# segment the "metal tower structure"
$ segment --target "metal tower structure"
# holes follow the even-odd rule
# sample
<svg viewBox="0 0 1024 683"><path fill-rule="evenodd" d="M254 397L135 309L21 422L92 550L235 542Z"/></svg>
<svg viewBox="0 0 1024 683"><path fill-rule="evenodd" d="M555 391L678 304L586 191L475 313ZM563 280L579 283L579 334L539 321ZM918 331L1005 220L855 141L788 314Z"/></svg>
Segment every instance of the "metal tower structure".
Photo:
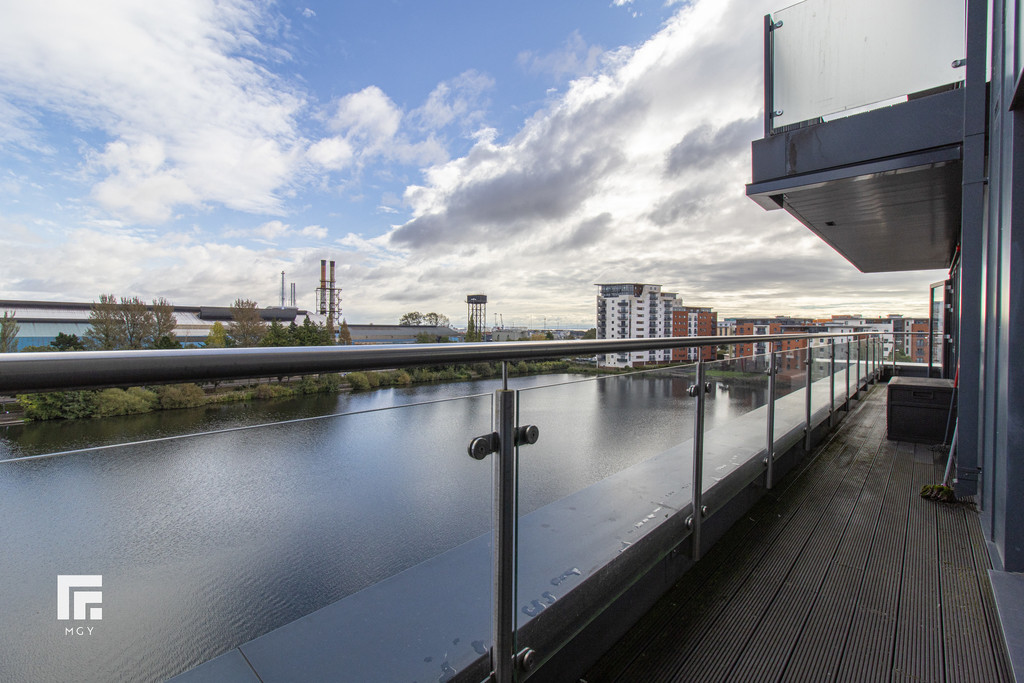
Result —
<svg viewBox="0 0 1024 683"><path fill-rule="evenodd" d="M471 320L476 332L482 334L486 328L486 312L487 296L482 294L472 294L467 296L466 302L468 307L467 314L467 329Z"/></svg>
<svg viewBox="0 0 1024 683"><path fill-rule="evenodd" d="M317 298L319 303L319 313L327 316L327 327L333 340L335 339L336 331L336 322L341 316L341 288L336 287L335 270L335 261L331 260L329 264L329 279L328 277L328 260L321 260L321 269L320 286L316 291Z"/></svg>

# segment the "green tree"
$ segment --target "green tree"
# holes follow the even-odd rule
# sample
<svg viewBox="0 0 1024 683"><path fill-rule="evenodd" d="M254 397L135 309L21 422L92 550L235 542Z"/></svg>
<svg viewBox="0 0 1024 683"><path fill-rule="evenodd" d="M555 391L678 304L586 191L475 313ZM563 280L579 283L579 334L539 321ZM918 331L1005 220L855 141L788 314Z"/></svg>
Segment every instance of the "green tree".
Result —
<svg viewBox="0 0 1024 683"><path fill-rule="evenodd" d="M424 315L422 319L422 324L430 326L442 327L446 327L450 325L450 319L445 315L434 312L431 312Z"/></svg>
<svg viewBox="0 0 1024 683"><path fill-rule="evenodd" d="M477 324L472 314L468 321L466 337L465 338L467 342L474 342L483 341L483 333L477 328Z"/></svg>
<svg viewBox="0 0 1024 683"><path fill-rule="evenodd" d="M418 326L423 324L423 314L417 311L413 311L405 314L400 318L399 323L400 326Z"/></svg>
<svg viewBox="0 0 1024 683"><path fill-rule="evenodd" d="M154 335L154 345L160 342L161 338L167 336L175 340L174 331L177 326L177 321L173 311L173 305L166 299L162 297L154 300L151 308L154 319L155 326ZM168 348L166 346L157 348Z"/></svg>
<svg viewBox="0 0 1024 683"><path fill-rule="evenodd" d="M589 339L597 339L597 333L596 328L589 328L584 334L582 338L586 340Z"/></svg>
<svg viewBox="0 0 1024 683"><path fill-rule="evenodd" d="M284 347L294 345L288 330L276 320L271 322L266 333L260 341L258 346L267 347Z"/></svg>
<svg viewBox="0 0 1024 683"><path fill-rule="evenodd" d="M89 348L101 350L111 350L121 348L124 344L124 332L118 312L118 304L115 295L101 294L98 302L91 306L89 318L90 325L85 334L85 342Z"/></svg>
<svg viewBox="0 0 1024 683"><path fill-rule="evenodd" d="M205 347L210 348L224 348L231 345L231 341L224 326L221 322L217 321L213 325L205 341Z"/></svg>
<svg viewBox="0 0 1024 683"><path fill-rule="evenodd" d="M153 313L138 296L130 298L121 297L120 302L115 311L120 320L123 331L123 348L132 349L140 349L151 347L155 341L157 328L156 320Z"/></svg>
<svg viewBox="0 0 1024 683"><path fill-rule="evenodd" d="M267 326L260 315L257 303L251 300L237 298L231 307L232 321L229 331L229 336L237 347L256 347L267 331Z"/></svg>
<svg viewBox="0 0 1024 683"><path fill-rule="evenodd" d="M99 302L92 305L89 318L90 326L85 335L85 341L88 347L102 350L125 349L140 349L153 346L159 337L157 319L152 310L138 297L121 297L119 302L114 295L100 295Z"/></svg>
<svg viewBox="0 0 1024 683"><path fill-rule="evenodd" d="M339 328L338 341L337 343L341 345L351 345L353 344L350 330L345 319L343 319Z"/></svg>
<svg viewBox="0 0 1024 683"><path fill-rule="evenodd" d="M333 345L333 340L331 335L326 326L313 323L307 315L302 325L298 327L295 333L296 339L296 345L303 346L318 346Z"/></svg>
<svg viewBox="0 0 1024 683"><path fill-rule="evenodd" d="M60 332L56 337L49 345L54 350L62 352L75 351L81 351L86 349L85 343L75 334L70 335Z"/></svg>
<svg viewBox="0 0 1024 683"><path fill-rule="evenodd" d="M181 343L174 335L163 335L154 341L151 348L158 349L179 349L183 348Z"/></svg>
<svg viewBox="0 0 1024 683"><path fill-rule="evenodd" d="M12 312L5 311L0 319L0 353L13 352L17 350L17 335L20 330L20 326L16 321Z"/></svg>

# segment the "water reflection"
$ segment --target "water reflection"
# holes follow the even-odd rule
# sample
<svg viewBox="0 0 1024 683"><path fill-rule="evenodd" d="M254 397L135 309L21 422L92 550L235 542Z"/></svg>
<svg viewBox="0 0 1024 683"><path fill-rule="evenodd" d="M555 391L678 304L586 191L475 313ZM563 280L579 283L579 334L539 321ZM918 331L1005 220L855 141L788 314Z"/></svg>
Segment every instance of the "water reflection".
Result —
<svg viewBox="0 0 1024 683"><path fill-rule="evenodd" d="M482 396L359 414L86 451L63 456L0 463L0 517L3 521L4 551L0 556L0 594L4 595L5 646L0 649L0 680L157 680L170 676L490 530L491 467L467 457L468 440L491 429L493 381L396 389L338 397L312 396L271 404L232 405L101 420L35 424L6 430L2 448L6 456L80 448L128 438L147 438L446 398L464 392ZM686 395L687 376L675 375L606 378L522 392L520 403L524 419L541 427L541 442L524 451L522 513L583 488L687 438L692 430L692 400ZM90 639L67 637L54 615L53 585L57 574L103 574L103 619ZM708 411L708 427L763 403L764 391L735 379L715 380ZM514 380L513 385L528 387L572 379L564 375Z"/></svg>

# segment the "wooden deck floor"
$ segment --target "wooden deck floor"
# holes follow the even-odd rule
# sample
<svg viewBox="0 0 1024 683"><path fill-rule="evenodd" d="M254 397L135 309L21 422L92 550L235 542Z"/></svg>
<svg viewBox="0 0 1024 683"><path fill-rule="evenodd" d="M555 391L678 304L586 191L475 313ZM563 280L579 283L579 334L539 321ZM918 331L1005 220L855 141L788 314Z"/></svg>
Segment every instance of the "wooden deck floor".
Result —
<svg viewBox="0 0 1024 683"><path fill-rule="evenodd" d="M589 683L609 681L1013 681L986 572L989 562L976 512L971 503L942 504L919 497L920 486L942 481L945 453L926 446L886 440L885 385L871 391L808 465L788 477L741 521L582 679Z"/></svg>

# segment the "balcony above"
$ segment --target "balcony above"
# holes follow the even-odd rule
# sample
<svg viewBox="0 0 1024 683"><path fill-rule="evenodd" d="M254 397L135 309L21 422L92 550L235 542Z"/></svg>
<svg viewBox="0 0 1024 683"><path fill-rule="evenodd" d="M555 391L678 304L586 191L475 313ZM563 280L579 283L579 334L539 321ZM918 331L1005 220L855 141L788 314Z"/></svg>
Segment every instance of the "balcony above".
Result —
<svg viewBox="0 0 1024 683"><path fill-rule="evenodd" d="M954 89L888 107L772 135L752 143L752 182L747 187L747 195L766 209L785 209L863 272L948 268L959 234L961 215L961 145L963 137L963 89Z"/></svg>
<svg viewBox="0 0 1024 683"><path fill-rule="evenodd" d="M868 12L855 3L808 0L765 18L765 137L752 143L752 180L746 194L767 210L785 209L863 272L876 272L948 268L960 234L964 93L957 79L963 79L963 3L943 0L931 11L912 12L869 0L878 12ZM877 16L885 16L890 20L879 24Z"/></svg>

